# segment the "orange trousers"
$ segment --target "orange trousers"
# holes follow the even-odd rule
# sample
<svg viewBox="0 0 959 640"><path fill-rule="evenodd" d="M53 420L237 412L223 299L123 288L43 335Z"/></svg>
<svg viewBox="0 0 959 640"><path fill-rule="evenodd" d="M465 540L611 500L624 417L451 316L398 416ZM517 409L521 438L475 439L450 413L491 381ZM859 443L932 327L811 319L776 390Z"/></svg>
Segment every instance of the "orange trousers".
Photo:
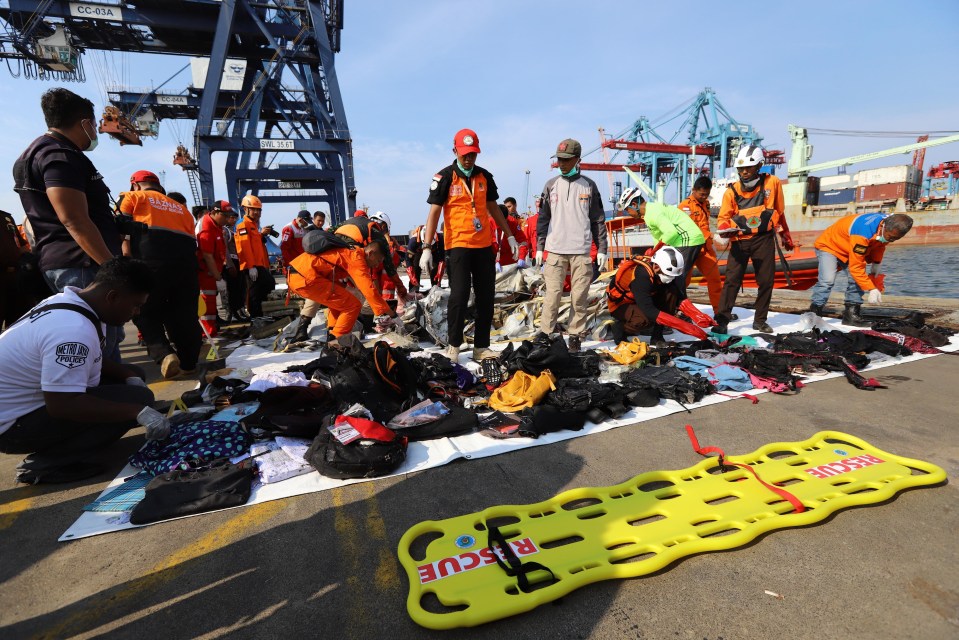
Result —
<svg viewBox="0 0 959 640"><path fill-rule="evenodd" d="M362 307L361 301L344 287L328 279L320 277L308 284L299 273L293 272L288 275L288 285L292 291L305 298L314 301L327 308L327 325L332 336L338 338L351 332L360 315Z"/></svg>
<svg viewBox="0 0 959 640"><path fill-rule="evenodd" d="M715 314L718 308L722 289L722 283L719 270L717 255L712 242L712 238L710 238L703 247L694 262L694 264L703 276L706 282L709 300ZM692 277L692 269L687 275L686 283L687 288Z"/></svg>

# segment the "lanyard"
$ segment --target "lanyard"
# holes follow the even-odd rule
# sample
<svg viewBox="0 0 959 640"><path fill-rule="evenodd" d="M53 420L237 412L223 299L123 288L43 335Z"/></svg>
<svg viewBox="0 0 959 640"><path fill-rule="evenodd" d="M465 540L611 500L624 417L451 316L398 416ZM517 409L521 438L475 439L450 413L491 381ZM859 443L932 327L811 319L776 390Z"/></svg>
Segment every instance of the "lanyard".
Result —
<svg viewBox="0 0 959 640"><path fill-rule="evenodd" d="M475 215L476 211L476 206L472 188L471 189L472 183L472 177L468 177L469 186L464 180L464 188L470 197L472 209Z"/></svg>

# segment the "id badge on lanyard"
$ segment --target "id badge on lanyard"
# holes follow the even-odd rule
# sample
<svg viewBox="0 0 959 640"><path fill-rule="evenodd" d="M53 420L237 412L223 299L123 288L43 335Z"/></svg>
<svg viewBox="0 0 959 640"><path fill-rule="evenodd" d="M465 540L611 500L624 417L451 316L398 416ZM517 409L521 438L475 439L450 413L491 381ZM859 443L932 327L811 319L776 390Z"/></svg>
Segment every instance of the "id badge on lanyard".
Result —
<svg viewBox="0 0 959 640"><path fill-rule="evenodd" d="M479 218L477 213L475 200L472 188L472 180L470 177L468 186L464 181L464 187L469 195L471 200L471 205L473 213L473 227L476 232L482 231L483 225Z"/></svg>

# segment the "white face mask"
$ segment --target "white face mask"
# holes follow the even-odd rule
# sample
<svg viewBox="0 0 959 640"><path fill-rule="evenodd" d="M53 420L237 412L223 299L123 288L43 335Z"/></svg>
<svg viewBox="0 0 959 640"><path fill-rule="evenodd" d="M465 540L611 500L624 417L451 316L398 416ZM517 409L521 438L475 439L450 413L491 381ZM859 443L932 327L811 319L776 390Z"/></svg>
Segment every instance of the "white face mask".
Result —
<svg viewBox="0 0 959 640"><path fill-rule="evenodd" d="M87 130L85 126L81 123L84 132L90 141L88 146L83 150L87 152L91 152L97 148L98 144L98 135L95 134L91 137Z"/></svg>
<svg viewBox="0 0 959 640"><path fill-rule="evenodd" d="M662 283L667 284L673 281L675 277L674 276L670 276L663 273L659 273L659 279L660 279Z"/></svg>

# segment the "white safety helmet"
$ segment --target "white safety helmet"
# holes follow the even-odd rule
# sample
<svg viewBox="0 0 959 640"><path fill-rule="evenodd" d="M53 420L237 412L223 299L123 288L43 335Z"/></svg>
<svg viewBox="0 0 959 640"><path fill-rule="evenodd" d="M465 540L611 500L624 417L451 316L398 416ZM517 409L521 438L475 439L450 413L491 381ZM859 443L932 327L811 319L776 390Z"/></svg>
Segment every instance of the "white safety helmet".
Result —
<svg viewBox="0 0 959 640"><path fill-rule="evenodd" d="M752 144L740 147L735 163L736 168L762 165L764 162L764 156L762 148L757 145Z"/></svg>
<svg viewBox="0 0 959 640"><path fill-rule="evenodd" d="M391 226L391 222L388 215L382 211L378 211L368 217L372 220L381 223L386 226L388 232Z"/></svg>
<svg viewBox="0 0 959 640"><path fill-rule="evenodd" d="M641 190L637 187L630 187L623 191L618 201L618 206L619 210L624 211L636 200L638 199L640 204L644 201Z"/></svg>
<svg viewBox="0 0 959 640"><path fill-rule="evenodd" d="M652 258L652 262L660 267L661 272L659 276L661 281L664 283L670 283L674 278L682 276L684 269L684 260L682 254L676 249L670 246L665 246L656 251Z"/></svg>

